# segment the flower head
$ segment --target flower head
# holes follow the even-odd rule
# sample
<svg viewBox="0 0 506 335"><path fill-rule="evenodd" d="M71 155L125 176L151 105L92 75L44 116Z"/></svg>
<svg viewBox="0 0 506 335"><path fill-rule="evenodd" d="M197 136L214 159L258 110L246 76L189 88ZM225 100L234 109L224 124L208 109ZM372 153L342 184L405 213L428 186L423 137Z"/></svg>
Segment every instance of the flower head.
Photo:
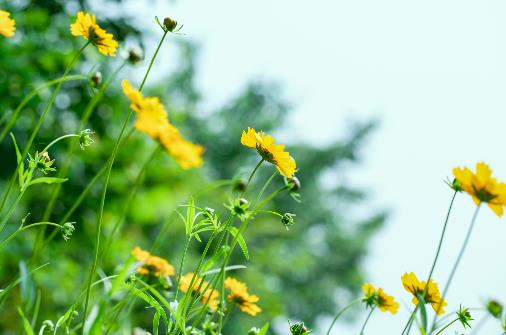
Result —
<svg viewBox="0 0 506 335"><path fill-rule="evenodd" d="M6 36L7 37L11 37L14 35L15 31L15 20L10 18L9 19L10 13L6 11L0 10L0 35Z"/></svg>
<svg viewBox="0 0 506 335"><path fill-rule="evenodd" d="M179 165L184 169L200 167L203 163L202 155L205 152L203 147L185 140L180 133L178 129L169 122L167 113L159 99L156 97L144 97L140 91L134 88L127 80L122 80L123 93L128 97L131 103L130 107L137 115L135 126L138 130L146 134L162 144L168 153L175 158Z"/></svg>
<svg viewBox="0 0 506 335"><path fill-rule="evenodd" d="M250 315L254 316L260 312L261 312L261 308L255 304L259 301L259 297L255 295L249 295L246 284L239 281L231 277L227 277L225 281L225 286L231 293L227 296L228 300L236 303L240 309L242 311Z"/></svg>
<svg viewBox="0 0 506 335"><path fill-rule="evenodd" d="M482 162L476 164L476 171L475 173L468 168L453 168L453 174L457 181L460 182L462 190L469 194L477 205L479 205L483 202L487 203L491 210L498 216L503 216L503 207L506 206L506 183L499 182L494 178L492 176L492 172L488 165Z"/></svg>
<svg viewBox="0 0 506 335"><path fill-rule="evenodd" d="M135 247L132 252L132 256L138 261L144 263L137 270L138 273L145 275L152 275L157 277L166 276L171 276L175 274L174 267L168 262L164 259L160 257L151 255L150 253L138 247Z"/></svg>
<svg viewBox="0 0 506 335"><path fill-rule="evenodd" d="M404 288L413 295L413 304L417 305L419 300L418 301L418 296L423 296L424 292L427 286L427 291L425 294L425 303L431 304L431 305L438 316L444 314L444 309L446 305L447 307L447 302L441 297L437 283L430 279L428 284L424 281L419 281L415 274L412 272L410 273L405 273L401 278Z"/></svg>
<svg viewBox="0 0 506 335"><path fill-rule="evenodd" d="M181 276L179 284L181 291L186 293L189 291L198 296L199 299L202 304L208 304L212 311L216 311L219 304L218 298L219 296L219 292L213 289L207 281L191 272L183 276ZM193 285L192 282L192 278L195 277L193 280Z"/></svg>
<svg viewBox="0 0 506 335"><path fill-rule="evenodd" d="M296 162L285 149L285 145L275 144L275 140L272 136L268 135L261 131L257 132L252 128L248 128L248 130L242 132L241 140L241 144L248 147L256 149L263 159L275 165L280 174L288 178L292 178L296 169Z"/></svg>
<svg viewBox="0 0 506 335"><path fill-rule="evenodd" d="M96 46L99 52L107 56L115 56L118 43L114 38L112 34L108 33L97 24L95 16L84 12L78 12L76 20L70 27L71 33L74 36L81 36Z"/></svg>
<svg viewBox="0 0 506 335"><path fill-rule="evenodd" d="M364 297L363 301L370 307L376 306L383 312L389 311L392 314L396 314L400 305L395 301L394 296L390 296L385 293L382 288L375 288L371 283L365 283L362 287L364 293Z"/></svg>

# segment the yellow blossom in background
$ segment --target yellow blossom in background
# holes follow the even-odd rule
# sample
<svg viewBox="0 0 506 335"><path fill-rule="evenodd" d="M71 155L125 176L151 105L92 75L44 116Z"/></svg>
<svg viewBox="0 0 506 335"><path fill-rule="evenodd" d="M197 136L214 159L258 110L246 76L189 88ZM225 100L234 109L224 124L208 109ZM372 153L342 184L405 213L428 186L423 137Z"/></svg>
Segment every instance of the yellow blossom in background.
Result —
<svg viewBox="0 0 506 335"><path fill-rule="evenodd" d="M231 277L227 277L224 284L227 289L230 290L230 294L227 297L228 300L236 303L240 309L242 311L250 315L254 316L261 312L261 308L255 304L259 301L259 297L255 295L249 295L246 284L239 281Z"/></svg>
<svg viewBox="0 0 506 335"><path fill-rule="evenodd" d="M132 252L132 256L138 261L142 262L144 264L136 270L137 272L144 275L152 275L157 277L164 276L173 276L175 273L174 267L168 262L164 259L160 257L151 255L150 253L138 247L135 247Z"/></svg>
<svg viewBox="0 0 506 335"><path fill-rule="evenodd" d="M115 56L118 43L114 38L112 34L108 33L97 24L95 16L84 12L78 12L76 20L70 27L71 33L74 36L81 36L96 46L99 52L107 56Z"/></svg>
<svg viewBox="0 0 506 335"><path fill-rule="evenodd" d="M479 205L483 202L487 203L491 210L498 216L502 216L506 205L506 183L499 182L494 178L492 176L492 172L488 165L482 162L476 164L476 173L472 172L469 168L453 168L453 174L455 178L460 184L462 189L471 196L476 204Z"/></svg>
<svg viewBox="0 0 506 335"><path fill-rule="evenodd" d="M394 296L390 296L385 293L382 288L375 288L371 283L365 283L362 287L364 294L364 301L371 305L376 305L383 312L389 311L392 314L396 314L400 305L395 301Z"/></svg>
<svg viewBox="0 0 506 335"><path fill-rule="evenodd" d="M204 148L197 144L192 143L184 139L177 128L169 122L167 113L159 99L156 97L144 97L140 91L134 88L127 80L122 80L123 93L128 97L131 103L130 107L135 112L137 117L135 124L136 129L144 133L152 138L162 144L166 151L175 158L179 165L184 169L200 167L203 163L203 158Z"/></svg>
<svg viewBox="0 0 506 335"><path fill-rule="evenodd" d="M10 13L6 11L0 10L0 35L6 36L7 37L11 37L14 35L15 31L15 20L10 18Z"/></svg>
<svg viewBox="0 0 506 335"><path fill-rule="evenodd" d="M191 290L193 294L197 295L200 302L204 305L207 303L209 307L212 311L216 311L219 304L218 298L220 293L211 287L209 283L199 276L195 276ZM180 278L179 286L182 292L187 293L190 289L190 285L195 273L190 272Z"/></svg>
<svg viewBox="0 0 506 335"><path fill-rule="evenodd" d="M424 281L420 281L413 272L410 273L405 273L401 278L404 288L414 296L412 300L413 304L418 305L418 300L417 295L423 295L424 291L427 285L427 291L425 297L425 302L430 304L438 316L444 314L444 309L447 305L447 302L441 297L439 289L437 283L430 279L428 284Z"/></svg>
<svg viewBox="0 0 506 335"><path fill-rule="evenodd" d="M285 149L285 145L275 144L275 140L272 136L268 135L261 131L257 132L252 128L248 127L247 131L242 131L241 144L248 147L256 149L263 159L275 165L280 174L288 178L293 177L296 169L296 162Z"/></svg>

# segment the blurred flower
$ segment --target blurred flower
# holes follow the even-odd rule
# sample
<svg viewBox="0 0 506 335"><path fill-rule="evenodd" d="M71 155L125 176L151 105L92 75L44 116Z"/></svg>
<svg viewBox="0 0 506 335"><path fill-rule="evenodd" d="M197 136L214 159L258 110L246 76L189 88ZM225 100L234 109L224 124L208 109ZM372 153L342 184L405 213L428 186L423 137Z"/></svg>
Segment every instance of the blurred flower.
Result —
<svg viewBox="0 0 506 335"><path fill-rule="evenodd" d="M261 312L261 308L255 304L259 301L259 297L255 295L249 295L246 284L239 281L231 277L227 277L224 284L227 289L230 290L230 294L227 296L228 300L236 303L240 309L242 311L250 315L254 316Z"/></svg>
<svg viewBox="0 0 506 335"><path fill-rule="evenodd" d="M207 303L212 311L216 311L219 304L218 298L219 296L219 292L213 289L207 281L200 277L195 275L195 279L194 279L190 290L190 285L195 273L191 272L183 276L181 276L179 284L181 291L185 293L191 290L193 294L197 295L201 303L204 305Z"/></svg>
<svg viewBox="0 0 506 335"><path fill-rule="evenodd" d="M385 293L382 288L376 289L373 285L369 283L365 283L362 287L364 294L364 298L363 300L367 305L369 307L377 306L383 312L389 311L392 314L396 314L400 305L395 301L393 296L390 296Z"/></svg>
<svg viewBox="0 0 506 335"><path fill-rule="evenodd" d="M501 318L501 316L503 312L503 305L499 302L495 300L489 300L486 305L486 308L489 313L494 317L497 318Z"/></svg>
<svg viewBox="0 0 506 335"><path fill-rule="evenodd" d="M418 295L423 296L426 287L427 285L427 291L425 297L425 303L430 303L438 316L444 314L444 307L447 306L447 302L443 299L441 297L437 283L430 279L428 284L424 281L419 281L415 274L412 272L410 273L405 273L401 278L404 288L414 296L412 301L416 306L418 303Z"/></svg>
<svg viewBox="0 0 506 335"><path fill-rule="evenodd" d="M136 270L137 272L144 275L152 275L157 277L166 276L171 276L175 274L174 267L168 262L164 259L160 257L151 255L149 252L145 251L138 247L135 247L132 252L132 256L138 261L142 262L144 264Z"/></svg>
<svg viewBox="0 0 506 335"><path fill-rule="evenodd" d="M92 86L96 88L100 86L102 82L102 75L100 71L96 71L91 75L90 79Z"/></svg>
<svg viewBox="0 0 506 335"><path fill-rule="evenodd" d="M123 93L128 97L131 102L130 106L137 115L135 126L138 130L146 134L161 143L169 154L174 157L180 166L185 169L200 167L203 163L202 155L205 149L201 146L187 141L183 138L178 129L169 123L168 116L163 106L157 97L144 97L140 91L134 88L127 80L122 80Z"/></svg>
<svg viewBox="0 0 506 335"><path fill-rule="evenodd" d="M131 47L128 51L127 58L128 62L133 65L135 65L142 61L144 55L142 49L141 49L137 47Z"/></svg>
<svg viewBox="0 0 506 335"><path fill-rule="evenodd" d="M261 131L257 132L252 128L248 128L248 130L242 132L241 140L241 144L248 147L256 149L263 159L275 165L280 173L282 175L288 178L292 178L295 172L296 166L295 160L290 156L288 152L284 151L285 147L284 145L275 144L275 140L272 136L268 135Z"/></svg>
<svg viewBox="0 0 506 335"><path fill-rule="evenodd" d="M11 37L14 35L15 31L15 20L10 18L9 19L10 13L6 11L0 10L0 35L6 36L7 37Z"/></svg>
<svg viewBox="0 0 506 335"><path fill-rule="evenodd" d="M476 204L479 205L483 202L487 203L491 210L498 216L503 216L503 207L506 206L506 183L499 182L494 178L492 178L492 172L488 165L482 162L476 164L476 173L474 173L468 168L453 168L453 176L459 181L463 190L471 196Z"/></svg>
<svg viewBox="0 0 506 335"><path fill-rule="evenodd" d="M115 56L118 43L114 38L112 34L108 33L97 24L95 16L84 12L78 12L76 20L70 27L71 33L74 36L82 36L98 48L99 52L107 56Z"/></svg>

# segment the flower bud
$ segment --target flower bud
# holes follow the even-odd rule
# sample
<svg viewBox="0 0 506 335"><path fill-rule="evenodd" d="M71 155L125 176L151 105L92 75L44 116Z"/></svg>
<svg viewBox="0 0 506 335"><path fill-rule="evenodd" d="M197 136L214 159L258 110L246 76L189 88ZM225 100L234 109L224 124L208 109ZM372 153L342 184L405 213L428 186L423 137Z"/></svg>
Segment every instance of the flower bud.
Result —
<svg viewBox="0 0 506 335"><path fill-rule="evenodd" d="M287 180L286 184L291 193L292 192L297 192L300 190L301 186L300 180L295 176L294 176L291 178L287 179Z"/></svg>
<svg viewBox="0 0 506 335"><path fill-rule="evenodd" d="M128 57L127 59L130 64L134 65L142 61L144 55L142 49L135 47L133 47L128 50Z"/></svg>
<svg viewBox="0 0 506 335"><path fill-rule="evenodd" d="M252 327L248 332L248 335L258 335L260 331L260 329L256 327Z"/></svg>
<svg viewBox="0 0 506 335"><path fill-rule="evenodd" d="M238 180L234 180L233 187L234 190L239 192L243 192L245 191L247 186L247 182L243 179L236 179Z"/></svg>
<svg viewBox="0 0 506 335"><path fill-rule="evenodd" d="M75 222L65 222L62 229L62 236L65 241L68 241L72 235L73 231L74 233L75 228L74 226Z"/></svg>
<svg viewBox="0 0 506 335"><path fill-rule="evenodd" d="M90 78L91 82L94 87L99 87L101 85L102 81L102 76L101 72L97 71L95 71Z"/></svg>
<svg viewBox="0 0 506 335"><path fill-rule="evenodd" d="M177 27L177 21L172 19L168 17L167 17L163 19L163 24L165 28L166 29L171 32Z"/></svg>
<svg viewBox="0 0 506 335"><path fill-rule="evenodd" d="M462 306L460 306L458 311L457 312L457 316L464 328L468 327L471 328L469 322L473 320L470 313L468 308L462 308Z"/></svg>
<svg viewBox="0 0 506 335"><path fill-rule="evenodd" d="M281 220L283 224L287 230L293 225L294 225L294 217L297 215L290 213L286 213L282 216Z"/></svg>
<svg viewBox="0 0 506 335"><path fill-rule="evenodd" d="M497 301L495 300L489 300L486 305L486 308L489 313L494 317L496 318L500 318L503 312L503 305Z"/></svg>
<svg viewBox="0 0 506 335"><path fill-rule="evenodd" d="M81 149L85 150L84 149L84 148L94 143L94 141L91 137L90 135L95 133L89 129L85 129L79 133L79 142Z"/></svg>
<svg viewBox="0 0 506 335"><path fill-rule="evenodd" d="M306 335L311 333L311 331L306 328L304 324L304 322L297 322L293 324L290 324L290 331L292 335Z"/></svg>

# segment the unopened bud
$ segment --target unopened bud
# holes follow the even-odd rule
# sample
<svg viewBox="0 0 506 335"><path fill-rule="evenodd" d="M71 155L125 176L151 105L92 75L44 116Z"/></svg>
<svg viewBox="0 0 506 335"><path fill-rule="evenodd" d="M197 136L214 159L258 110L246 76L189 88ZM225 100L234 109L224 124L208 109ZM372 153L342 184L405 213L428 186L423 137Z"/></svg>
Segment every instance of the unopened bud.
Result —
<svg viewBox="0 0 506 335"><path fill-rule="evenodd" d="M128 54L128 59L127 57L128 62L134 65L142 61L144 54L143 56L143 52L140 48L134 47L133 47L129 49Z"/></svg>
<svg viewBox="0 0 506 335"><path fill-rule="evenodd" d="M177 27L177 21L172 19L168 17L167 17L163 19L163 24L166 29L171 32Z"/></svg>
<svg viewBox="0 0 506 335"><path fill-rule="evenodd" d="M94 87L97 87L101 85L102 81L102 76L101 72L97 71L93 73L90 79Z"/></svg>
<svg viewBox="0 0 506 335"><path fill-rule="evenodd" d="M297 192L300 190L301 186L300 180L295 176L292 177L287 180L287 185L288 189L292 192Z"/></svg>

